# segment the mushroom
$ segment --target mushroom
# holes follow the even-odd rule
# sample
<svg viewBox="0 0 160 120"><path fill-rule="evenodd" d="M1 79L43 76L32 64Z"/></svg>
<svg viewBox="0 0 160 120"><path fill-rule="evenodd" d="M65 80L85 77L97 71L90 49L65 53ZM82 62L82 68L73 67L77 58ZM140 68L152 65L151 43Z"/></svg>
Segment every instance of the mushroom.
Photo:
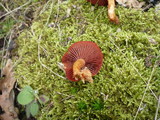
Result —
<svg viewBox="0 0 160 120"><path fill-rule="evenodd" d="M79 41L81 42L77 42L71 45L68 50L64 55L62 58L62 62L64 66L64 68L66 75L67 78L72 81L77 81L82 80L83 84L86 81L93 83L93 81L92 76L96 75L100 69L102 65L103 59L103 55L100 48L98 47L96 43L89 41Z"/></svg>
<svg viewBox="0 0 160 120"><path fill-rule="evenodd" d="M108 4L108 14L110 21L116 24L119 24L119 20L115 13L115 0L88 0L86 1L90 2L95 5L96 4L98 4L100 6L107 6Z"/></svg>

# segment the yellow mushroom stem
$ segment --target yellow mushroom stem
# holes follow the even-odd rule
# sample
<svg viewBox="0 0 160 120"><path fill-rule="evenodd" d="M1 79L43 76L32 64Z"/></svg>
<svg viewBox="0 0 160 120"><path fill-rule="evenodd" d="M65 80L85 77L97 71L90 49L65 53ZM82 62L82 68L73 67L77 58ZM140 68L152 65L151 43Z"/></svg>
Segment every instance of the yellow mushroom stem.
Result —
<svg viewBox="0 0 160 120"><path fill-rule="evenodd" d="M108 2L108 14L110 21L115 22L113 23L119 24L119 20L115 13L115 0L107 0Z"/></svg>
<svg viewBox="0 0 160 120"><path fill-rule="evenodd" d="M90 70L86 67L83 66L85 66L85 62L84 59L78 59L74 62L73 67L73 77L77 80L81 79L84 84L86 80L87 81L91 83L93 83L92 74Z"/></svg>

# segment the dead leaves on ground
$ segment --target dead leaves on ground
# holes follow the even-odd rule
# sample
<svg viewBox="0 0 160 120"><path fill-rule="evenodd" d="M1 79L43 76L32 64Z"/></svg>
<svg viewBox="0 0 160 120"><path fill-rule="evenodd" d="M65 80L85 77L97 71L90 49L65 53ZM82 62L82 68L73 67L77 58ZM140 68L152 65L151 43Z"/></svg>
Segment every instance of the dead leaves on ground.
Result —
<svg viewBox="0 0 160 120"><path fill-rule="evenodd" d="M13 72L12 61L9 59L6 64L7 65L3 68L2 73L2 75L5 77L0 80L0 106L3 112L4 113L0 114L0 120L18 120L18 116L15 110L14 103L14 95L13 88L16 81L13 75Z"/></svg>
<svg viewBox="0 0 160 120"><path fill-rule="evenodd" d="M140 2L136 0L116 0L116 2L119 2L117 3L125 7L133 8L138 9L142 8L142 6L146 3L144 2Z"/></svg>

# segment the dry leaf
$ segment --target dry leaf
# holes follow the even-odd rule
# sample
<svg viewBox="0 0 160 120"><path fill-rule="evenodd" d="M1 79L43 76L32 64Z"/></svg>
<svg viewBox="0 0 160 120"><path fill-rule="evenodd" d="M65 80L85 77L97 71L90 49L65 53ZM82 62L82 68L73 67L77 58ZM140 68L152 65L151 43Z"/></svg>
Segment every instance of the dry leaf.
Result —
<svg viewBox="0 0 160 120"><path fill-rule="evenodd" d="M146 3L144 2L140 2L136 0L116 0L116 2L119 2L117 3L125 7L134 8L138 9L142 8L142 6Z"/></svg>
<svg viewBox="0 0 160 120"><path fill-rule="evenodd" d="M3 74L4 78L0 80L0 90L2 94L0 96L0 106L4 113L0 115L0 120L18 120L18 116L16 112L15 113L14 102L14 97L13 88L16 81L14 78L12 69L13 69L12 65L12 61L9 59L6 64L7 65L3 68L2 72L2 76Z"/></svg>
<svg viewBox="0 0 160 120"><path fill-rule="evenodd" d="M116 0L117 3L125 7L126 7L126 4L127 0Z"/></svg>

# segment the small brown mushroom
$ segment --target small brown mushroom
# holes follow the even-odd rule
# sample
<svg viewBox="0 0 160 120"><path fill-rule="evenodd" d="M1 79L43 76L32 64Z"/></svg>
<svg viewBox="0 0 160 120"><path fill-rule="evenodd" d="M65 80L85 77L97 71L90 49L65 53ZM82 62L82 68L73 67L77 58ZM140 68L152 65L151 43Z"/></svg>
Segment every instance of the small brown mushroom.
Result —
<svg viewBox="0 0 160 120"><path fill-rule="evenodd" d="M115 13L115 0L88 0L86 1L90 2L95 5L96 4L98 4L100 6L107 6L108 4L108 16L111 22L116 23L114 24L119 24L119 20Z"/></svg>
<svg viewBox="0 0 160 120"><path fill-rule="evenodd" d="M81 42L77 42L71 45L67 52L66 52L62 58L62 63L64 64L64 68L66 75L67 78L72 81L77 81L82 80L83 82L87 81L93 83L93 81L92 76L96 75L100 69L102 65L103 57L103 55L100 49L97 45L96 43L89 41L79 41Z"/></svg>

